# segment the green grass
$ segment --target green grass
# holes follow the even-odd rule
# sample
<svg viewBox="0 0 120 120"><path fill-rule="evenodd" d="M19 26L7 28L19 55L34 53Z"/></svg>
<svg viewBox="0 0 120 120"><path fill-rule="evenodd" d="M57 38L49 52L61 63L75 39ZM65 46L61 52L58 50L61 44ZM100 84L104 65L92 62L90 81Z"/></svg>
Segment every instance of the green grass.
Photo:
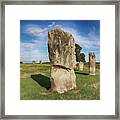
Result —
<svg viewBox="0 0 120 120"><path fill-rule="evenodd" d="M51 88L50 87L50 83L49 79L50 75L50 65L48 64L21 64L20 67L21 74L20 85L20 96L21 100L99 100L100 98L100 76L99 69L96 70L96 75L94 76L90 76L88 70L86 69L83 71L75 71L76 76L77 78L76 80L77 84L77 88L74 90L69 91L62 94L58 94L57 92L53 92L47 89Z"/></svg>

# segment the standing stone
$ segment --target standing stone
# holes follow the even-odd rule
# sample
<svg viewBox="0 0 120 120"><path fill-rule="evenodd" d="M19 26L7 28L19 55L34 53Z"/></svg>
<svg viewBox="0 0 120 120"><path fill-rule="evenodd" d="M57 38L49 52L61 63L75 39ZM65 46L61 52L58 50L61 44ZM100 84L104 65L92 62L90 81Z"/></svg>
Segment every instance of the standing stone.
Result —
<svg viewBox="0 0 120 120"><path fill-rule="evenodd" d="M36 62L37 61L32 61L32 64L35 64Z"/></svg>
<svg viewBox="0 0 120 120"><path fill-rule="evenodd" d="M76 68L74 69L79 70L79 62L76 62Z"/></svg>
<svg viewBox="0 0 120 120"><path fill-rule="evenodd" d="M76 65L75 47L75 42L73 37L70 33L64 32L65 31L59 29L55 29L48 32L48 48L49 56L51 67L51 75L50 79L51 83L51 90L56 91L59 93L64 93L66 91L76 88L76 78L75 74L74 69Z"/></svg>
<svg viewBox="0 0 120 120"><path fill-rule="evenodd" d="M95 53L94 52L90 52L89 55L89 75L95 75L96 60Z"/></svg>
<svg viewBox="0 0 120 120"><path fill-rule="evenodd" d="M79 65L79 70L83 71L84 66L84 62L81 62L80 60Z"/></svg>
<svg viewBox="0 0 120 120"><path fill-rule="evenodd" d="M81 61L77 63L76 66L76 70L80 70L83 71L84 67L84 62L81 62Z"/></svg>

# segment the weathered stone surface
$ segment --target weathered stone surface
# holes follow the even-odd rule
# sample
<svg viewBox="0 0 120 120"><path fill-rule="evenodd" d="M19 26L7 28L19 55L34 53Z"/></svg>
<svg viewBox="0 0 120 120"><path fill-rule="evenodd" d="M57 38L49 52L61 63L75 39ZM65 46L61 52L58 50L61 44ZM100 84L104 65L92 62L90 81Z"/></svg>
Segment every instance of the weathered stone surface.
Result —
<svg viewBox="0 0 120 120"><path fill-rule="evenodd" d="M74 39L71 34L70 34L59 29L54 29L56 30L53 30L49 32L48 31L48 36L49 40L48 41L48 45L49 57L51 64L55 65L59 65L63 66L67 68L74 68L75 66L76 61L75 50L75 43Z"/></svg>
<svg viewBox="0 0 120 120"><path fill-rule="evenodd" d="M90 52L89 55L89 74L91 75L95 75L96 60L95 53L94 52Z"/></svg>
<svg viewBox="0 0 120 120"><path fill-rule="evenodd" d="M51 66L51 75L50 79L51 83L51 89L54 91L56 91L60 93L64 93L66 91L76 88L76 77L73 69L64 69L60 67L56 66Z"/></svg>
<svg viewBox="0 0 120 120"><path fill-rule="evenodd" d="M81 61L76 64L76 69L79 70L83 71L84 67L84 62L81 62Z"/></svg>
<svg viewBox="0 0 120 120"><path fill-rule="evenodd" d="M76 87L76 77L74 71L74 69L76 65L75 47L75 42L73 37L70 33L64 32L65 31L59 29L55 29L48 32L48 47L49 57L51 65L51 78L50 76L51 84L51 89L54 91L58 91L56 92L62 93L68 90L73 89Z"/></svg>
<svg viewBox="0 0 120 120"><path fill-rule="evenodd" d="M79 69L82 71L84 68L84 62L80 62L79 65Z"/></svg>

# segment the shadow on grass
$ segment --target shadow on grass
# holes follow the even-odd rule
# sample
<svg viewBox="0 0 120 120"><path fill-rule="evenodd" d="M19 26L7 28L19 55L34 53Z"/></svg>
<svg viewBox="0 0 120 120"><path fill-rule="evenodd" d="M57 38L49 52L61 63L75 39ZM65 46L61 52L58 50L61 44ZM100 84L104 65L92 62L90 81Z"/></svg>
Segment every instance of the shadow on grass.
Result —
<svg viewBox="0 0 120 120"><path fill-rule="evenodd" d="M50 78L41 74L34 74L36 75L31 75L31 78L36 81L39 85L47 89L48 90L49 90L51 86L50 79Z"/></svg>
<svg viewBox="0 0 120 120"><path fill-rule="evenodd" d="M89 75L89 73L82 73L78 71L75 71L75 74L87 75Z"/></svg>

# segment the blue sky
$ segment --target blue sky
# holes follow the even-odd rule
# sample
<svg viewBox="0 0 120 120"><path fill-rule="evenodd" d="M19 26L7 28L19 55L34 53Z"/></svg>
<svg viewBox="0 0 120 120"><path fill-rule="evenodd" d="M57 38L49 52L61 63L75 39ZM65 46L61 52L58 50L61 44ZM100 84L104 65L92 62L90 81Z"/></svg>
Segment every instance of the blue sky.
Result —
<svg viewBox="0 0 120 120"><path fill-rule="evenodd" d="M47 45L48 41L48 31L54 29L61 29L72 34L74 38L76 43L80 45L82 47L82 51L81 52L85 53L86 57L86 61L88 61L88 53L91 52L95 52L96 54L96 61L100 61L100 21L98 20L20 20L20 57L21 61L26 62L31 62L34 60L36 60L49 61L48 54L48 49Z"/></svg>

